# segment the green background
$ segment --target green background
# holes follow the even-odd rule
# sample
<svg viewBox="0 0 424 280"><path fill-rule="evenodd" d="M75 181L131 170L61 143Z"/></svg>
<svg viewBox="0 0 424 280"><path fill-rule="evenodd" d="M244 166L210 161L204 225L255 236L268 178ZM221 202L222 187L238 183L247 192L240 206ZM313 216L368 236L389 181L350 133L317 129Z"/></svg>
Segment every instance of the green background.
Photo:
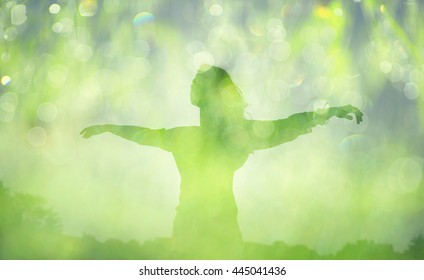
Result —
<svg viewBox="0 0 424 280"><path fill-rule="evenodd" d="M204 63L218 65L227 70L240 88L247 103L245 118L264 120L284 118L294 113L350 104L365 112L363 124L337 119L292 142L270 150L255 152L235 176L234 187L243 239L251 245L250 258L316 258L316 254L330 258L422 258L424 223L423 145L424 31L424 4L420 1L271 1L122 1L114 0L48 1L2 1L0 5L0 177L4 187L0 189L0 258L170 258L165 254L178 200L180 178L171 155L155 148L139 146L108 134L86 140L78 134L87 125L106 123L137 125L154 128L166 128L199 124L198 108L190 104L190 85L199 66ZM307 253L297 257L300 247Z"/></svg>

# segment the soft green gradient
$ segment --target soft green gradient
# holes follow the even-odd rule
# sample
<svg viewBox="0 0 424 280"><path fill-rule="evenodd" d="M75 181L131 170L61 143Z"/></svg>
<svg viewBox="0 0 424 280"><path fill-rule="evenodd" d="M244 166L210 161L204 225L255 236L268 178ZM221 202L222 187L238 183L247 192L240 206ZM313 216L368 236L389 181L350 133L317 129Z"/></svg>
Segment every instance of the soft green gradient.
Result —
<svg viewBox="0 0 424 280"><path fill-rule="evenodd" d="M199 65L206 63L223 66L240 88L247 103L246 119L282 119L292 114L330 106L351 104L365 111L365 121L359 126L349 121L331 120L326 127L316 128L313 133L271 150L255 152L235 175L234 189L239 213L239 224L244 240L261 243L283 241L290 245L302 244L321 253L334 253L347 243L363 239L393 245L398 252L407 249L412 239L424 231L424 196L422 178L423 152L423 115L422 90L424 86L423 57L423 5L418 1L325 1L253 1L249 5L244 1L93 1L57 1L61 8L57 14L48 1L2 1L0 13L0 180L11 190L42 196L58 215L65 233L78 236L87 233L103 240L110 238L144 241L170 236L179 194L179 175L171 156L158 149L140 146L106 134L86 141L78 134L83 127L98 123L112 123L164 128L199 124L199 111L190 104L190 85ZM141 24L134 24L135 17L144 11L155 17Z"/></svg>

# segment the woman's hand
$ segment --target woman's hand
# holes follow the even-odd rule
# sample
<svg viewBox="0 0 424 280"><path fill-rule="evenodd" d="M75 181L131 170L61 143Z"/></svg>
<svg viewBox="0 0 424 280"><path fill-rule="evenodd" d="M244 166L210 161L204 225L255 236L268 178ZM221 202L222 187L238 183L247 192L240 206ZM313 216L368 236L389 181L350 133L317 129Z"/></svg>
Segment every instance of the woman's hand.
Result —
<svg viewBox="0 0 424 280"><path fill-rule="evenodd" d="M351 105L345 105L347 106L337 107L333 107L329 109L329 114L330 116L334 116L340 118L344 118L349 120L353 120L353 116L351 114L355 116L357 124L361 123L363 119L363 113L357 108Z"/></svg>
<svg viewBox="0 0 424 280"><path fill-rule="evenodd" d="M103 133L107 131L106 126L107 125L95 125L83 129L80 133L81 134L83 138L89 138L96 135Z"/></svg>

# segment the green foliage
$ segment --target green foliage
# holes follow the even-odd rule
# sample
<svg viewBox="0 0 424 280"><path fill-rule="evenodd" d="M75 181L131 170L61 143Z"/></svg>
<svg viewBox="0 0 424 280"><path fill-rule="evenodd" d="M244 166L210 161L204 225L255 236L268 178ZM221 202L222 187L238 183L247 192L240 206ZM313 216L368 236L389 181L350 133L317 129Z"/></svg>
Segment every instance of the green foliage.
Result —
<svg viewBox="0 0 424 280"><path fill-rule="evenodd" d="M60 233L60 224L56 214L45 206L45 200L39 197L20 193L16 194L12 193L0 183L0 258L13 259L19 259L48 258L56 256L58 234Z"/></svg>
<svg viewBox="0 0 424 280"><path fill-rule="evenodd" d="M141 245L135 240L125 242L115 239L109 239L103 242L90 235L85 235L81 237L71 236L61 233L60 226L55 213L47 208L44 200L39 197L12 192L0 184L0 259L140 259L215 259L226 259L232 257L223 251L219 256L216 252L201 252L197 248L187 247L189 251L181 252L173 250L173 240L169 238L161 238L149 241ZM268 245L244 242L242 246L242 254L237 258L244 259L291 259L295 260L330 259L424 259L424 236L418 236L411 243L410 247L403 253L395 252L392 246L383 244L376 244L370 241L359 241L352 244L348 244L335 254L331 255L322 255L304 246L290 246L282 242L277 242L272 245Z"/></svg>
<svg viewBox="0 0 424 280"><path fill-rule="evenodd" d="M334 255L334 259L359 259L357 260L364 259L376 260L387 259L400 259L403 255L395 252L392 246L385 244L376 244L370 241L361 240L356 242L352 244L347 244L342 250L338 252Z"/></svg>
<svg viewBox="0 0 424 280"><path fill-rule="evenodd" d="M404 253L404 258L407 259L416 259L423 260L424 258L424 234L421 234L413 239L411 242L410 247Z"/></svg>
<svg viewBox="0 0 424 280"><path fill-rule="evenodd" d="M55 213L47 208L44 200L39 197L17 193L12 193L0 183L0 259L139 259L190 259L197 258L212 259L216 258L216 252L201 252L187 245L188 252L178 252L173 249L173 240L169 238L151 240L141 245L135 241L124 242L120 240L110 239L102 242L87 234L81 237L71 236L61 233L60 226ZM282 242L277 242L272 245L268 245L244 242L242 246L242 254L237 258L244 259L292 259L296 260L323 259L424 259L424 236L418 236L412 242L408 250L402 253L395 252L392 246L383 244L376 244L370 241L360 241L347 245L334 255L321 255L305 246L290 246ZM232 258L222 252L218 259Z"/></svg>

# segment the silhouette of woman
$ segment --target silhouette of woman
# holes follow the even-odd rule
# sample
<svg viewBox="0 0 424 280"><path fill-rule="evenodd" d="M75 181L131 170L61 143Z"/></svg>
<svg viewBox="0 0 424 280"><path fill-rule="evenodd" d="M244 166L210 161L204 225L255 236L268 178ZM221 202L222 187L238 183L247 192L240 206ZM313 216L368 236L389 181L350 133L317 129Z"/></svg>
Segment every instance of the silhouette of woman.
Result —
<svg viewBox="0 0 424 280"><path fill-rule="evenodd" d="M352 120L354 115L358 124L362 121L362 112L352 106L334 107L318 112L307 112L295 114L285 119L270 121L248 120L244 118L244 102L241 94L229 75L224 69L213 66L202 66L193 80L190 96L192 104L200 108L200 126L179 127L170 129L152 129L141 127L106 124L87 127L81 133L84 139L101 133L109 132L142 145L155 146L172 153L181 177L179 204L174 222L173 235L175 250L198 257L217 258L237 258L240 254L242 239L237 220L237 208L232 188L234 172L241 167L253 151L270 148L293 140L299 136L310 132L314 126L323 124L333 116Z"/></svg>

